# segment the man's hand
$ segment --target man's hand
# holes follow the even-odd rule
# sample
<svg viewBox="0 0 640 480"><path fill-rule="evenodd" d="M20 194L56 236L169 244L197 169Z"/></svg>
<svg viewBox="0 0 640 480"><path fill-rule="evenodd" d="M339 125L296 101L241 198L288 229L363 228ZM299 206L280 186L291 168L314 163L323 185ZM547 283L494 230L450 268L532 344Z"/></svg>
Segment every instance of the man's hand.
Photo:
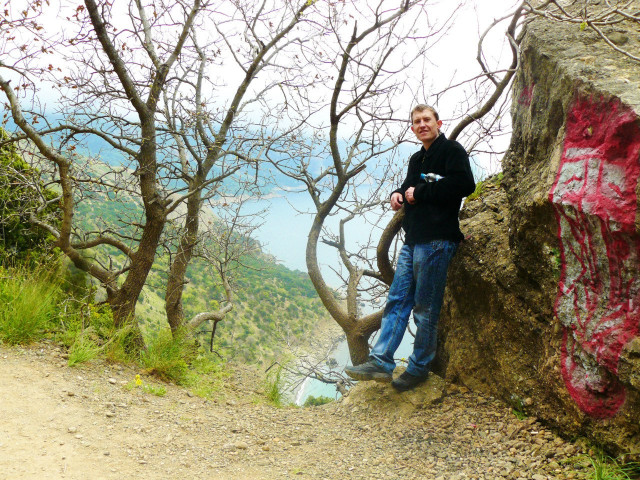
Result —
<svg viewBox="0 0 640 480"><path fill-rule="evenodd" d="M392 210L396 211L400 209L402 207L403 201L403 197L401 193L396 192L391 195L391 197L390 202Z"/></svg>
<svg viewBox="0 0 640 480"><path fill-rule="evenodd" d="M409 187L405 192L405 197L409 204L415 204L417 201L414 196L414 192L415 188L413 187Z"/></svg>

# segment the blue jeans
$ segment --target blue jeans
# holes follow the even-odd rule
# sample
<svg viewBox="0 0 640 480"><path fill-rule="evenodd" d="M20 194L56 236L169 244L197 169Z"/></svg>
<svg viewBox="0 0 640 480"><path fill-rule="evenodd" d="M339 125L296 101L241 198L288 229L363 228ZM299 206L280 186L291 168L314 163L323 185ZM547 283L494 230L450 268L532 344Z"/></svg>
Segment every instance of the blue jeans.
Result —
<svg viewBox="0 0 640 480"><path fill-rule="evenodd" d="M394 354L401 342L407 327L408 321L412 310L417 329L412 353L407 368L408 373L418 376L426 374L429 370L429 363L435 358L437 338L437 327L445 289L448 266L456 251L458 244L451 241L438 240L414 245L404 245L400 252L394 278L389 291L377 342L370 353L370 358L390 373L395 369Z"/></svg>

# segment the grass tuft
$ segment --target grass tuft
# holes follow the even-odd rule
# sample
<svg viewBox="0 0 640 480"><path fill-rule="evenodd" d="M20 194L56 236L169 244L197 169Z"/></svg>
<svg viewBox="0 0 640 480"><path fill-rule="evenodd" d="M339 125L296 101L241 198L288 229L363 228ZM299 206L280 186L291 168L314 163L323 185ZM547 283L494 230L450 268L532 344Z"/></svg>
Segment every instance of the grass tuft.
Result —
<svg viewBox="0 0 640 480"><path fill-rule="evenodd" d="M202 350L197 357L191 363L187 378L184 382L184 385L189 387L194 394L202 398L211 399L222 390L226 380L231 374L227 368L226 364L222 359Z"/></svg>
<svg viewBox="0 0 640 480"><path fill-rule="evenodd" d="M136 389L138 389L143 392L157 396L162 396L166 395L167 390L165 386L160 385L156 385L151 383L145 383L142 379L140 374L137 374L134 380L126 384L124 388L130 391Z"/></svg>
<svg viewBox="0 0 640 480"><path fill-rule="evenodd" d="M53 280L51 275L41 270L29 271L19 268L0 269L0 339L9 344L28 344L44 337L48 326L56 315L56 305L59 292L59 284Z"/></svg>
<svg viewBox="0 0 640 480"><path fill-rule="evenodd" d="M125 364L132 363L136 360L132 356L130 347L131 343L131 339L135 334L133 325L126 325L119 329L118 329L113 326L109 331L107 336L108 340L104 346L103 351L105 357L108 362L115 363L120 363Z"/></svg>
<svg viewBox="0 0 640 480"><path fill-rule="evenodd" d="M91 329L88 329L77 336L69 351L68 366L72 367L95 359L101 354L102 349L91 337Z"/></svg>
<svg viewBox="0 0 640 480"><path fill-rule="evenodd" d="M587 458L593 469L588 478L590 480L630 480L640 478L637 476L640 472L638 463L630 463L624 464L619 462L615 459L606 455L600 453L594 456L589 455Z"/></svg>
<svg viewBox="0 0 640 480"><path fill-rule="evenodd" d="M179 334L174 337L170 330L166 329L161 331L153 338L149 342L146 350L141 353L140 361L142 366L146 368L148 373L155 375L165 381L171 381L178 384L183 384L187 381L188 375L188 360L193 354L193 339L187 335Z"/></svg>
<svg viewBox="0 0 640 480"><path fill-rule="evenodd" d="M474 192L467 197L467 200L470 201L480 197L484 194L487 185L490 184L500 185L503 178L503 173L501 172L488 178L482 181L478 181L476 184L476 188Z"/></svg>

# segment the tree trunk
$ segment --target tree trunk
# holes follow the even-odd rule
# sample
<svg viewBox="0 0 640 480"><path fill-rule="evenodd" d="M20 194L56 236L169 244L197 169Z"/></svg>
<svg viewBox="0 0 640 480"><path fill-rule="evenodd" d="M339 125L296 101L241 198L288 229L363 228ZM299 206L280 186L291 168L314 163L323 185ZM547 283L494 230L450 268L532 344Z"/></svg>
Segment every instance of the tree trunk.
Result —
<svg viewBox="0 0 640 480"><path fill-rule="evenodd" d="M400 230L402 225L402 221L404 216L404 209L400 209L392 218L383 232L378 244L376 251L377 263L378 269L385 283L390 286L393 280L395 272L389 258L389 250L393 240Z"/></svg>
<svg viewBox="0 0 640 480"><path fill-rule="evenodd" d="M219 320L214 320L213 324L212 329L210 340L210 352L212 352L213 354L214 339L217 328L217 326L219 322Z"/></svg>
<svg viewBox="0 0 640 480"><path fill-rule="evenodd" d="M187 212L185 221L185 225L178 249L170 268L165 295L165 308L169 325L174 336L184 323L184 314L182 298L185 282L186 271L193 256L193 252L197 242L197 235L199 227L199 214L202 202L199 192L188 198L187 204Z"/></svg>
<svg viewBox="0 0 640 480"><path fill-rule="evenodd" d="M325 202L325 206L319 210L315 217L307 239L306 256L306 262L308 274L320 299L328 312L347 334L347 312L341 306L335 298L333 291L324 281L319 265L317 254L318 244L320 235L324 221L330 211L326 205L330 205L335 204L335 201L341 192L343 187L341 185L335 189L339 193L334 193L330 199Z"/></svg>
<svg viewBox="0 0 640 480"><path fill-rule="evenodd" d="M153 205L147 210L148 217L138 249L132 257L130 269L122 286L114 292L109 301L113 314L114 324L118 329L128 325L133 329L136 345L144 348L144 342L135 315L135 307L155 258L156 251L166 220L164 209L160 206Z"/></svg>
<svg viewBox="0 0 640 480"><path fill-rule="evenodd" d="M368 361L369 355L369 349L368 338L361 335L355 335L350 332L345 332L350 355L350 358L353 365L358 365L364 363Z"/></svg>

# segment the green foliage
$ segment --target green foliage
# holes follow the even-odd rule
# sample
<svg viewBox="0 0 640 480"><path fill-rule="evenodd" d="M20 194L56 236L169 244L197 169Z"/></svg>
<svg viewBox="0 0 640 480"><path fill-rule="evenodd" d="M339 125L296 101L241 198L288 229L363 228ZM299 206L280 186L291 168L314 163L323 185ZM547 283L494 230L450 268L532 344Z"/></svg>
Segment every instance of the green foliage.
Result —
<svg viewBox="0 0 640 480"><path fill-rule="evenodd" d="M142 380L141 375L137 374L134 380L125 385L125 389L130 391L135 389L139 389L140 391L157 396L162 396L166 395L166 388L162 385L157 385L150 383L146 383Z"/></svg>
<svg viewBox="0 0 640 480"><path fill-rule="evenodd" d="M82 331L67 330L66 335L67 341L71 340L69 351L68 365L72 366L93 360L99 357L103 357L108 361L114 363L130 363L134 361L128 347L132 343L130 341L133 331L131 326L126 326L120 329L115 328L110 311L106 308L104 313L93 318L97 320L110 320L110 324L103 325L98 334L92 325ZM94 325L100 323L94 321ZM93 305L92 308L98 308Z"/></svg>
<svg viewBox="0 0 640 480"><path fill-rule="evenodd" d="M473 193L467 197L467 201L473 200L480 197L483 194L485 186L485 183L482 181L476 183L476 187Z"/></svg>
<svg viewBox="0 0 640 480"><path fill-rule="evenodd" d="M619 463L617 460L602 453L598 453L597 455L587 457L592 467L592 470L588 478L591 480L630 480L633 478L638 478L637 474L640 474L639 465L635 463L623 464Z"/></svg>
<svg viewBox="0 0 640 480"><path fill-rule="evenodd" d="M153 374L164 380L170 381L180 384L186 381L188 374L188 360L194 355L194 349L193 340L186 335L179 334L174 337L169 329L164 329L157 334L148 342L147 349L142 352L140 358L141 364L147 369L148 373Z"/></svg>
<svg viewBox="0 0 640 480"><path fill-rule="evenodd" d="M41 268L33 271L27 270L23 267L5 269L0 267L0 340L10 344L26 344L37 340L46 335L47 328L51 326L53 320L56 316L56 304L60 293L59 284L52 275Z"/></svg>
<svg viewBox="0 0 640 480"><path fill-rule="evenodd" d="M169 330L162 330L148 342L147 350L141 354L140 364L146 368L146 372L156 376L163 380L170 381L191 389L194 394L204 398L211 398L223 388L224 382L230 375L225 362L221 358L204 351L195 344L193 338L186 335L178 335L174 338ZM165 388L144 383L138 374L135 385L145 392L160 396L167 392Z"/></svg>
<svg viewBox="0 0 640 480"><path fill-rule="evenodd" d="M487 185L500 185L503 178L503 173L501 172L488 178L483 181L476 182L476 189L472 194L467 197L467 200L473 200L482 196L486 189Z"/></svg>
<svg viewBox="0 0 640 480"><path fill-rule="evenodd" d="M112 322L108 335L108 341L103 348L103 353L106 359L113 363L130 363L135 360L132 356L129 346L131 345L131 338L135 335L134 330L132 325L126 325L119 329L116 329ZM111 313L109 309L109 317Z"/></svg>
<svg viewBox="0 0 640 480"><path fill-rule="evenodd" d="M155 396L162 396L166 395L166 387L165 387L161 385L147 384L143 384L141 388L146 393L147 393L151 394Z"/></svg>
<svg viewBox="0 0 640 480"><path fill-rule="evenodd" d="M304 407L316 406L320 406L334 401L335 400L331 398L326 396L320 396L316 397L314 396L310 396L305 400Z"/></svg>
<svg viewBox="0 0 640 480"><path fill-rule="evenodd" d="M129 353L127 347L130 343L132 332L131 326L126 326L121 329L117 329L114 324L111 309L106 305L96 305L91 302L91 296L78 299L71 295L66 298L59 313L59 322L54 333L56 339L69 348L69 364L82 362L90 360L100 355L105 357L108 361L126 363L136 360ZM77 354L79 361L74 360Z"/></svg>
<svg viewBox="0 0 640 480"><path fill-rule="evenodd" d="M8 343L28 343L51 335L68 348L68 366L77 366L97 358L104 358L110 362L133 363L138 362L151 373L165 380L169 380L190 387L197 395L209 398L222 389L225 379L230 376L223 358L197 349L192 337L179 335L174 339L169 330L163 330L156 334L152 334L147 349L138 357L134 358L126 351L133 331L131 325L120 329L115 328L110 307L92 304L93 288L85 282L83 275L71 275L76 281L62 282L69 279L68 271L58 268L57 262L52 262L56 267L53 273L43 267L31 269L25 266L6 268L0 267L0 339ZM145 383L139 388L146 393L161 396L167 392L165 387ZM228 354L223 346L217 345L218 350Z"/></svg>
<svg viewBox="0 0 640 480"><path fill-rule="evenodd" d="M94 288L86 284L84 274L78 275L76 269L71 269L65 272L64 292L66 296L59 306L58 320L53 330L54 337L69 349L68 365L72 366L92 360L98 357L103 357L108 361L115 363L130 363L136 360L130 353L128 347L131 343L131 338L134 333L132 325L126 325L119 329L115 327L111 310L107 304L97 305L93 303ZM69 281L71 271L71 279L78 280L77 284Z"/></svg>
<svg viewBox="0 0 640 480"><path fill-rule="evenodd" d="M283 406L285 402L285 396L284 392L285 388L285 381L283 373L283 367L278 364L277 368L270 369L264 381L264 394L269 403L277 407Z"/></svg>
<svg viewBox="0 0 640 480"><path fill-rule="evenodd" d="M512 408L512 413L520 420L527 418L525 401L519 396L515 394L511 394L509 403Z"/></svg>
<svg viewBox="0 0 640 480"><path fill-rule="evenodd" d="M71 367L93 360L99 356L102 349L92 339L89 331L86 331L76 337L69 350L68 365Z"/></svg>
<svg viewBox="0 0 640 480"><path fill-rule="evenodd" d="M191 363L184 385L189 387L196 396L209 399L213 398L215 394L221 391L225 381L231 374L222 358L201 349Z"/></svg>
<svg viewBox="0 0 640 480"><path fill-rule="evenodd" d="M327 313L319 299L307 274L299 271L292 271L276 263L272 257L257 250L255 254L241 259L241 264L246 266L235 271L232 283L234 290L234 308L217 326L215 341L218 349L223 350L235 359L249 363L265 364L285 353L287 342L295 346L315 336L317 327L333 321ZM185 317L190 318L199 313L218 309L225 298L220 277L211 267L210 263L200 258L194 258L188 267L183 302ZM169 261L169 257L164 250L159 250L136 309L136 313L142 330L147 333L166 326L166 314L164 310L164 299ZM85 200L78 205L77 218L84 230L101 230L111 223L118 226L118 217L135 218L143 213L139 206L129 198L124 197L116 201ZM126 258L115 250L111 252L112 259L107 261L105 251L85 252L96 256L103 262L111 261L118 267L124 266ZM202 345L209 345L212 323L204 323L195 335Z"/></svg>
<svg viewBox="0 0 640 480"><path fill-rule="evenodd" d="M262 254L242 260L249 268L238 271L234 282L236 299L233 311L219 324L216 334L221 346L231 351L239 359L249 363L266 363L282 356L287 341L293 344L300 344L313 337L318 326L332 321L324 309L306 273L289 270L283 266L275 263L272 258ZM211 272L207 273L207 265L197 259L191 265L187 274L190 281L186 291L193 294L185 298L185 312L188 318L207 309L210 302L221 295L216 286L219 282L219 278ZM207 343L210 334L209 325L204 325L199 335L202 344Z"/></svg>
<svg viewBox="0 0 640 480"><path fill-rule="evenodd" d="M36 171L27 164L18 153L14 143L1 144L9 138L5 130L0 127L0 263L7 265L17 262L36 262L46 255L50 249L54 239L48 232L33 226L29 221L29 217L41 204L43 195L45 202L56 198L55 192L40 185L39 193L33 188L33 184L38 184ZM37 215L58 216L59 207L57 203L53 202Z"/></svg>
<svg viewBox="0 0 640 480"><path fill-rule="evenodd" d="M96 306L91 301L90 289L79 290L69 287L64 272L60 267L58 261L50 260L48 264L31 267L26 265L6 268L0 267L0 339L8 343L28 343L50 336L69 348L69 364L74 365L96 357L98 353L105 353L110 360L119 361L129 360L122 353L122 340L128 332L115 329L110 309L107 305ZM75 295L82 293L82 298Z"/></svg>
<svg viewBox="0 0 640 480"><path fill-rule="evenodd" d="M523 420L527 418L527 415L524 410L520 410L515 408L511 410L513 411L512 412L517 419L519 420Z"/></svg>
<svg viewBox="0 0 640 480"><path fill-rule="evenodd" d="M266 363L283 354L286 341L297 345L313 337L317 326L332 321L324 309L306 273L289 270L266 255L259 254L253 257L246 257L241 261L250 268L237 271L233 282L235 291L234 308L217 327L216 335L217 345L239 360L249 363ZM208 264L200 259L194 259L187 272L188 283L183 298L186 318L191 318L198 313L219 308L223 293L218 275L210 269ZM138 304L138 312L148 318L163 315L164 279L155 273L169 270L167 258L159 256L148 280L144 304ZM197 334L199 343L209 344L211 324L203 324Z"/></svg>

